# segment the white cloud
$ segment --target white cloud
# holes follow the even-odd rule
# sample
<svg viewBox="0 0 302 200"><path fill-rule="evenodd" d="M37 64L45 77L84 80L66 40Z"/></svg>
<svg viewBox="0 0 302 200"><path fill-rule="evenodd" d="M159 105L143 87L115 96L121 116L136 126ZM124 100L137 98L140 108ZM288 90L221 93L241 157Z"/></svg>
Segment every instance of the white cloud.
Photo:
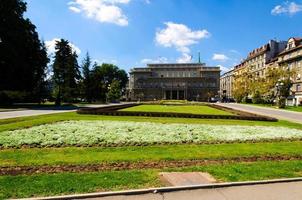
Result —
<svg viewBox="0 0 302 200"><path fill-rule="evenodd" d="M99 65L104 64L102 63L113 64L115 65L118 64L118 61L114 59L104 59L98 60L100 59L95 59L91 62L96 63Z"/></svg>
<svg viewBox="0 0 302 200"><path fill-rule="evenodd" d="M292 16L293 15L297 13L302 11L302 4L298 4L294 2L291 2L287 1L282 4L283 5L278 5L274 7L271 11L271 14L274 15L287 14Z"/></svg>
<svg viewBox="0 0 302 200"><path fill-rule="evenodd" d="M76 13L78 13L82 12L87 17L95 20L101 23L112 23L121 26L127 26L128 24L128 19L127 17L119 6L121 4L127 4L131 1L129 0L74 0L68 3L69 7L70 10Z"/></svg>
<svg viewBox="0 0 302 200"><path fill-rule="evenodd" d="M47 41L45 41L45 45L47 49L48 55L51 55L55 53L55 50L56 42L61 40L58 38L54 38L54 39ZM78 47L74 44L70 42L69 43L69 44L74 52L76 52L78 55L81 54L81 51L79 47Z"/></svg>
<svg viewBox="0 0 302 200"><path fill-rule="evenodd" d="M230 68L225 67L222 65L216 65L221 68L219 69L223 72L221 73L224 73L230 70Z"/></svg>
<svg viewBox="0 0 302 200"><path fill-rule="evenodd" d="M81 11L82 10L78 8L73 6L70 6L69 9L74 12L76 13L80 13Z"/></svg>
<svg viewBox="0 0 302 200"><path fill-rule="evenodd" d="M160 63L168 63L168 58L164 57L160 57L156 59L154 59L146 58L141 60L141 63L145 64Z"/></svg>
<svg viewBox="0 0 302 200"><path fill-rule="evenodd" d="M229 57L225 56L227 55L222 54L218 54L214 53L212 57L212 60L223 62L229 60Z"/></svg>
<svg viewBox="0 0 302 200"><path fill-rule="evenodd" d="M183 53L181 57L177 59L177 62L180 63L188 63L192 61L192 56L186 53Z"/></svg>
<svg viewBox="0 0 302 200"><path fill-rule="evenodd" d="M189 62L189 57L192 57L188 54L190 53L190 49L189 47L194 44L196 44L202 39L210 37L210 34L206 29L194 31L189 28L185 25L183 24L179 24L171 22L167 22L165 23L166 27L165 28L157 31L156 33L156 37L155 39L157 44L161 46L168 47L176 48L176 50L182 53L182 57L179 59L179 63L180 62L184 61Z"/></svg>
<svg viewBox="0 0 302 200"><path fill-rule="evenodd" d="M230 53L241 55L242 54L238 51L234 49L232 49L231 48Z"/></svg>

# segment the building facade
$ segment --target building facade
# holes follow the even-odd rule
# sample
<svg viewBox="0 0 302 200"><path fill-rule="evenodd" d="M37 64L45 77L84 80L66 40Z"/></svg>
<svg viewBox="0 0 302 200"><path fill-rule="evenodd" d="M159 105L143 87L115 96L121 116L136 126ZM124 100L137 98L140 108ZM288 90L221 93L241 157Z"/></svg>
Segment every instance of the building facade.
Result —
<svg viewBox="0 0 302 200"><path fill-rule="evenodd" d="M223 74L220 78L220 97L223 102L232 100L233 98L232 91L232 87L234 76L233 74L234 70L231 70Z"/></svg>
<svg viewBox="0 0 302 200"><path fill-rule="evenodd" d="M287 42L285 41L279 41L271 40L266 44L264 45L259 48L255 49L251 52L248 55L244 62L244 66L250 77L259 78L265 78L268 65L270 63L278 56L278 54L282 52L286 47Z"/></svg>
<svg viewBox="0 0 302 200"><path fill-rule="evenodd" d="M302 105L302 50L302 38L291 38L287 41L279 41L271 40L266 44L252 51L248 54L247 58L243 60L240 64L234 66L234 69L228 72L221 76L221 82L229 80L232 80L231 84L228 82L231 92L239 88L235 87L244 87L247 79L251 80L256 81L260 79L265 79L267 75L267 71L273 67L285 67L289 70L294 70L295 74L291 79L293 83L291 90L291 95L288 99L287 104L290 105ZM227 88L221 83L222 90ZM224 79L228 76L232 76L232 78ZM251 97L251 94L248 94L248 97ZM234 94L234 91L229 94Z"/></svg>
<svg viewBox="0 0 302 200"><path fill-rule="evenodd" d="M287 67L288 70L292 70L295 72L293 78L292 76L292 80L293 84L291 89L290 96L287 103L289 105L302 105L302 52L302 38L290 38L287 43L286 49L278 55L278 58L276 62L278 63L279 67Z"/></svg>
<svg viewBox="0 0 302 200"><path fill-rule="evenodd" d="M156 100L167 99L184 100L207 101L211 97L218 95L219 87L220 67L209 67L201 63L172 63L170 64L149 64L144 68L133 68L130 72L130 78L127 93L127 99L131 101L136 100Z"/></svg>

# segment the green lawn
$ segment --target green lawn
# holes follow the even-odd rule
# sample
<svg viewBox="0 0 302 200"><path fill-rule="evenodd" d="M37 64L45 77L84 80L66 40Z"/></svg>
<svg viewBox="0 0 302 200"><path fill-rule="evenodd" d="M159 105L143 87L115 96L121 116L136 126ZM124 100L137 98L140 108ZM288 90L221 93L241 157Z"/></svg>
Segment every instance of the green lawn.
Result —
<svg viewBox="0 0 302 200"><path fill-rule="evenodd" d="M0 199L15 198L21 198L37 196L49 196L66 194L83 193L96 192L114 190L120 190L136 188L146 188L154 186L161 186L157 176L157 172L154 170L145 170L143 171L137 170L131 171L118 171L110 172L112 171L89 173L71 173L49 174L45 174L26 176L27 175L13 176L0 176Z"/></svg>
<svg viewBox="0 0 302 200"><path fill-rule="evenodd" d="M81 115L74 112L70 112L66 113L54 114L37 116L14 118L10 119L4 119L0 120L0 132L9 130L13 130L17 129L26 128L39 125L61 121L74 120L107 120L126 121L147 122L170 123L208 124L221 125L239 125L256 126L254 125L263 126L280 126L292 128L302 129L301 124L289 122L288 121L280 120L277 122L255 121L239 120L214 119L207 119L185 118L178 118L156 117L152 117L130 116L111 116L89 115Z"/></svg>
<svg viewBox="0 0 302 200"><path fill-rule="evenodd" d="M164 112L183 113L197 114L216 115L232 115L234 114L221 110L217 109L204 105L157 105L140 105L138 106L131 107L129 108L123 109L120 111L126 111L145 112Z"/></svg>
<svg viewBox="0 0 302 200"><path fill-rule="evenodd" d="M176 160L215 159L228 159L242 157L269 156L295 156L302 155L302 141L297 141L293 142L256 143L221 144L213 145L176 145L133 147L120 147L102 148L92 147L82 148L70 147L66 148L16 149L0 150L0 167L7 166L28 166L51 165L74 164L94 164L104 162L118 162L127 161L125 162Z"/></svg>
<svg viewBox="0 0 302 200"><path fill-rule="evenodd" d="M92 173L70 173L48 174L43 174L27 176L22 175L14 176L0 176L0 199L13 198L20 198L38 196L45 196L67 194L82 193L102 191L128 189L153 187L157 187L161 186L158 175L160 170L151 169L149 170L111 171L98 172ZM302 161L284 161L280 162L265 162L243 163L216 165L199 166L173 169L166 169L163 171L199 171L208 172L221 181L237 181L258 180L278 178L287 178L300 176L302 171Z"/></svg>
<svg viewBox="0 0 302 200"><path fill-rule="evenodd" d="M281 110L285 110L298 112L302 112L302 106L286 106L284 109L279 109ZM278 109L280 108L277 108L277 106L274 106L270 104L254 104L253 104L250 103L245 105L249 105L262 107L264 107Z"/></svg>
<svg viewBox="0 0 302 200"><path fill-rule="evenodd" d="M298 112L302 112L302 106L288 106L287 105L286 110Z"/></svg>
<svg viewBox="0 0 302 200"><path fill-rule="evenodd" d="M36 148L32 149L14 149L0 150L0 167L15 166L30 166L78 164L94 164L108 162L132 162L181 160L208 159L228 159L241 157L270 156L297 156L302 154L302 141L285 142L259 143L243 143L208 145L171 145L136 147L113 147L109 148L93 147L44 148L40 149ZM153 187L157 187L161 186L158 175L161 170L155 169L146 169L142 170L106 171L90 173L67 173L49 174L6 176L0 176L0 199L29 197L92 192ZM0 120L0 131L12 130L24 128L61 121L74 120L107 120L164 123L209 124L219 125L274 126L302 129L301 124L284 121L273 122L255 121L236 120L179 118L124 116L80 115L74 112ZM221 181L234 181L257 180L275 178L294 177L301 176L302 172L302 160L295 160L291 161L261 162L224 164L217 165L196 166L173 169L164 169L164 171L203 171L208 172ZM176 111L183 112L184 108L188 112L201 112L210 114L224 111L217 110L206 106L199 110L200 106L190 106L186 109L187 106L177 106ZM174 107L162 105L160 108L170 109Z"/></svg>

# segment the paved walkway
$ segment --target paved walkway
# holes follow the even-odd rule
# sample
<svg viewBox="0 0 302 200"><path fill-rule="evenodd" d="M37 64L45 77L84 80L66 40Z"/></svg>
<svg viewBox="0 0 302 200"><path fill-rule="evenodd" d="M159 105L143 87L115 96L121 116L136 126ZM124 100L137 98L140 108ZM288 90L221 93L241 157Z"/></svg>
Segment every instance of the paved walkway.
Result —
<svg viewBox="0 0 302 200"><path fill-rule="evenodd" d="M73 112L77 110L77 108L73 108L65 109L64 108L60 109L52 109L43 108L39 109L35 109L17 110L5 112L0 112L0 119L6 119L20 117L34 116L41 115L52 114L68 112ZM118 104L90 104L92 105L87 105L84 107L105 107L111 105L120 105Z"/></svg>
<svg viewBox="0 0 302 200"><path fill-rule="evenodd" d="M302 200L302 182L290 182L288 183L277 183L256 185L244 186L222 187L221 188L209 189L184 190L173 192L156 193L152 194L134 195L124 195L111 197L93 198L88 199L91 200L189 200L252 200Z"/></svg>
<svg viewBox="0 0 302 200"><path fill-rule="evenodd" d="M257 114L264 115L277 118L278 119L280 119L298 123L302 123L302 113L300 112L296 112L292 111L282 110L271 108L262 107L249 105L232 103L220 103L216 104L219 105L230 108L240 110Z"/></svg>

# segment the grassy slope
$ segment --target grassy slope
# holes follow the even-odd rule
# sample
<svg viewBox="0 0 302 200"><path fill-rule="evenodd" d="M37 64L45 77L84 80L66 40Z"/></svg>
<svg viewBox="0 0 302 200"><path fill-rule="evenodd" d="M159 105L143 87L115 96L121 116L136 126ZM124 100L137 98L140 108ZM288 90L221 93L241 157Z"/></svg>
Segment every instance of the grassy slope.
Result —
<svg viewBox="0 0 302 200"><path fill-rule="evenodd" d="M105 162L112 162L127 161L131 162L144 161L175 160L208 159L212 159L256 156L273 155L284 155L293 156L302 154L302 142L295 142L256 143L224 144L212 145L178 145L156 146L137 147L101 148L94 147L88 148L78 148L74 147L62 148L32 149L17 149L1 150L0 153L0 166L20 166L43 165L74 164L87 164Z"/></svg>
<svg viewBox="0 0 302 200"><path fill-rule="evenodd" d="M13 130L22 128L26 128L38 125L57 122L59 121L74 120L105 120L128 121L147 122L170 123L191 123L206 124L223 125L221 124L228 125L245 125L252 126L256 125L263 126L282 126L292 128L302 129L301 124L281 120L278 122L250 121L242 120L206 119L182 118L148 117L126 116L109 116L87 115L81 115L74 112L69 112L67 113L53 114L28 117L24 117L8 119L0 120L0 131Z"/></svg>
<svg viewBox="0 0 302 200"><path fill-rule="evenodd" d="M157 187L161 185L158 178L158 174L159 170L144 170L136 171L111 171L91 173L81 173L77 174L73 173L49 174L43 174L28 176L4 176L0 177L0 199L9 198L16 198L36 196L44 196L64 194L82 193L99 191L127 189L153 187ZM213 165L192 167L173 169L165 169L165 171L198 171L209 172L217 179L221 181L236 181L257 180L278 178L293 177L301 175L302 169L302 161L285 161L281 162L268 162L242 163L219 165Z"/></svg>
<svg viewBox="0 0 302 200"><path fill-rule="evenodd" d="M127 111L146 112L170 112L181 113L200 114L219 115L233 115L233 114L228 112L209 107L210 106L200 105L182 105L178 106L174 105L139 105L141 106L129 107L131 108L122 109L122 111Z"/></svg>

